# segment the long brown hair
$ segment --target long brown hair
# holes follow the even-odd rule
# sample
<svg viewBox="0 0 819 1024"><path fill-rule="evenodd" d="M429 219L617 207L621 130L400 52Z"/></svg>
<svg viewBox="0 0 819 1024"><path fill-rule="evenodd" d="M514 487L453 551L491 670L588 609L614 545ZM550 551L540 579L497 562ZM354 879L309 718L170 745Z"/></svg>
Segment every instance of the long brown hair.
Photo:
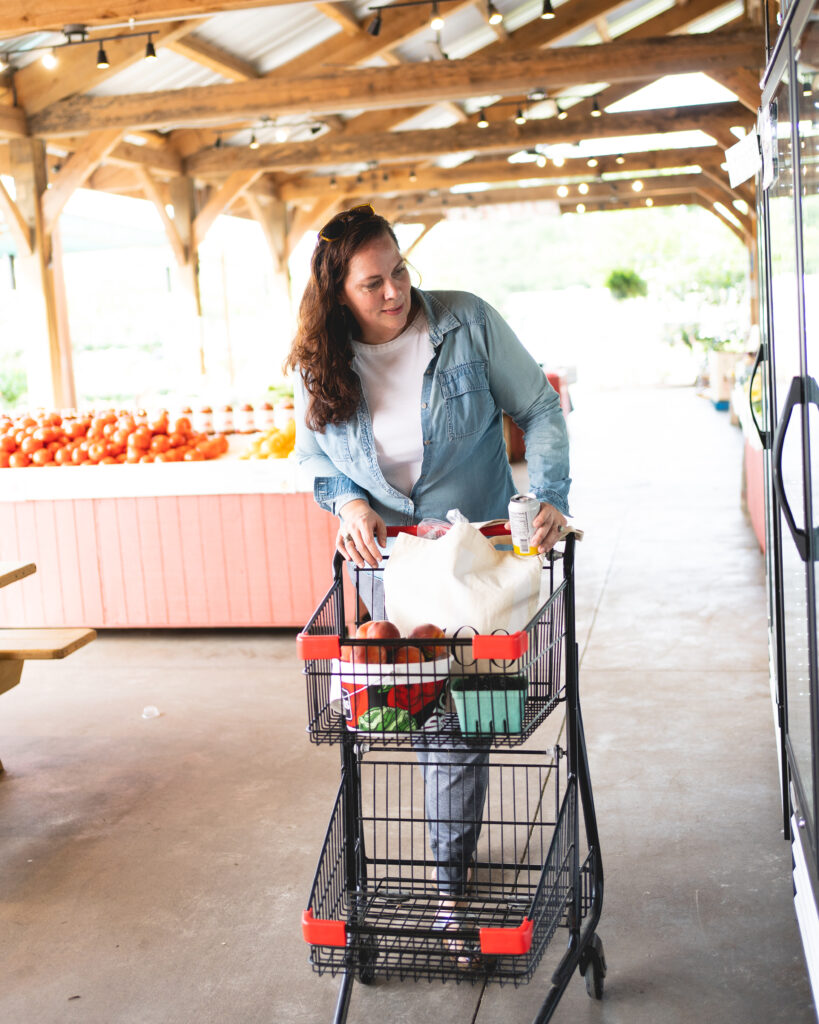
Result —
<svg viewBox="0 0 819 1024"><path fill-rule="evenodd" d="M352 314L339 300L352 258L362 247L385 234L398 245L394 231L386 219L374 213L371 207L359 207L336 215L321 231L311 259L311 275L300 302L297 329L284 367L301 373L308 395L305 422L312 429L322 433L327 424L340 424L355 414L360 398L360 382L351 367L353 353L349 333L354 324Z"/></svg>

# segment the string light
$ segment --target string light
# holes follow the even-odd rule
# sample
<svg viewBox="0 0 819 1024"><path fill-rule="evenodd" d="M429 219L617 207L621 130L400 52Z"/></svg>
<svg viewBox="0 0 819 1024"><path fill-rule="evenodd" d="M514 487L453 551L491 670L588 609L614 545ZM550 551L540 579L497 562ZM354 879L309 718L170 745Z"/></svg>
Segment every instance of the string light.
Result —
<svg viewBox="0 0 819 1024"><path fill-rule="evenodd" d="M568 116L568 112L565 108L561 108L558 104L557 109L557 119L561 120L565 120Z"/></svg>
<svg viewBox="0 0 819 1024"><path fill-rule="evenodd" d="M374 37L378 36L381 30L382 22L382 16L380 11L377 11L375 16L368 26L366 32Z"/></svg>
<svg viewBox="0 0 819 1024"><path fill-rule="evenodd" d="M599 162L596 158L592 158L588 160L587 161L587 166L591 168L597 167Z"/></svg>
<svg viewBox="0 0 819 1024"><path fill-rule="evenodd" d="M497 25L503 23L503 14L497 9L492 0L489 0L487 7L488 19L488 23L491 25Z"/></svg>
<svg viewBox="0 0 819 1024"><path fill-rule="evenodd" d="M653 198L650 197L646 198L645 203L646 207L652 207L654 204Z"/></svg>
<svg viewBox="0 0 819 1024"><path fill-rule="evenodd" d="M578 203L576 206L576 212L580 214L585 213L586 209L586 205L582 203Z"/></svg>
<svg viewBox="0 0 819 1024"><path fill-rule="evenodd" d="M615 162L619 165L623 165L625 162L625 157L622 155L618 155Z"/></svg>
<svg viewBox="0 0 819 1024"><path fill-rule="evenodd" d="M97 45L96 66L100 69L108 69L110 65L105 49L106 42L143 37L147 37L144 59L148 61L158 60L152 37L156 31L120 33L101 37L89 38L87 25L79 24L70 24L63 27L62 32L65 38L65 42L55 44L5 50L0 61L0 71L11 65L9 58L16 54L28 54L38 51L45 51L40 59L46 69L53 70L59 65L57 50L80 45Z"/></svg>
<svg viewBox="0 0 819 1024"><path fill-rule="evenodd" d="M543 0L542 9L540 16L541 19L548 20L554 19L556 15L554 11L550 0Z"/></svg>
<svg viewBox="0 0 819 1024"><path fill-rule="evenodd" d="M485 128L489 126L489 122L485 115L485 111L482 109L480 112L479 118L476 123L478 128Z"/></svg>
<svg viewBox="0 0 819 1024"><path fill-rule="evenodd" d="M568 197L569 190L566 185L560 185L557 189L557 195L562 198Z"/></svg>
<svg viewBox="0 0 819 1024"><path fill-rule="evenodd" d="M526 118L523 112L522 108L518 107L516 115L514 119L515 124L522 125L526 123Z"/></svg>
<svg viewBox="0 0 819 1024"><path fill-rule="evenodd" d="M578 190L580 194L584 195L588 194L589 190L589 185L585 182L578 185Z"/></svg>
<svg viewBox="0 0 819 1024"><path fill-rule="evenodd" d="M600 110L596 97L593 102L591 113L591 117L602 117L602 111Z"/></svg>
<svg viewBox="0 0 819 1024"><path fill-rule="evenodd" d="M444 26L444 20L439 11L437 0L432 0L432 12L429 26L434 31L440 31Z"/></svg>
<svg viewBox="0 0 819 1024"><path fill-rule="evenodd" d="M632 184L633 191L638 192L642 191L644 186L643 183L640 179L636 179Z"/></svg>
<svg viewBox="0 0 819 1024"><path fill-rule="evenodd" d="M254 132L250 135L249 148L254 150L259 148L260 144Z"/></svg>

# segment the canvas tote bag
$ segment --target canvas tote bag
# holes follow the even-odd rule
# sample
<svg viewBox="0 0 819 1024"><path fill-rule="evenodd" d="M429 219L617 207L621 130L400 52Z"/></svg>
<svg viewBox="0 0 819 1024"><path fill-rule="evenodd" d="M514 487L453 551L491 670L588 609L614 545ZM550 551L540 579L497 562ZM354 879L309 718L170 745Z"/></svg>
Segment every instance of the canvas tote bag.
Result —
<svg viewBox="0 0 819 1024"><path fill-rule="evenodd" d="M450 637L465 626L481 634L490 634L497 630L514 632L525 627L539 608L542 562L539 557L520 558L509 551L500 550L471 523L457 523L436 540L399 533L384 570L386 614L405 637L417 625L429 622L439 626Z"/></svg>

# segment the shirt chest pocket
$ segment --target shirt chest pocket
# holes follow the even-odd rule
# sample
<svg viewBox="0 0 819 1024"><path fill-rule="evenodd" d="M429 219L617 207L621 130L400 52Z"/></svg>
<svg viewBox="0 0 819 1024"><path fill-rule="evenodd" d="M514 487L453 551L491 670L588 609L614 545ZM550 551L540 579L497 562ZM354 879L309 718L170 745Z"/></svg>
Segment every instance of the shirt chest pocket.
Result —
<svg viewBox="0 0 819 1024"><path fill-rule="evenodd" d="M483 431L496 412L495 403L490 391L486 371L486 361L474 361L439 371L439 383L446 410L447 430L449 439L462 438Z"/></svg>
<svg viewBox="0 0 819 1024"><path fill-rule="evenodd" d="M350 447L348 437L348 422L336 425L327 423L324 433L320 437L320 445L326 454L336 466L351 461Z"/></svg>

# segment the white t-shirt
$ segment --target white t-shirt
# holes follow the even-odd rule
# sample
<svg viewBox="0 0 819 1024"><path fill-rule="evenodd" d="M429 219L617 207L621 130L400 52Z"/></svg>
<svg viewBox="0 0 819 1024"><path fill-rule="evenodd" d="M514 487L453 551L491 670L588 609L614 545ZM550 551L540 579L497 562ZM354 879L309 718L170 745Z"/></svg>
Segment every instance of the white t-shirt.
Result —
<svg viewBox="0 0 819 1024"><path fill-rule="evenodd" d="M388 483L408 497L420 473L423 454L423 441L421 421L421 402L423 375L434 353L425 316L421 311L398 337L388 342L374 345L353 341L353 369L358 373L371 417L379 467Z"/></svg>

